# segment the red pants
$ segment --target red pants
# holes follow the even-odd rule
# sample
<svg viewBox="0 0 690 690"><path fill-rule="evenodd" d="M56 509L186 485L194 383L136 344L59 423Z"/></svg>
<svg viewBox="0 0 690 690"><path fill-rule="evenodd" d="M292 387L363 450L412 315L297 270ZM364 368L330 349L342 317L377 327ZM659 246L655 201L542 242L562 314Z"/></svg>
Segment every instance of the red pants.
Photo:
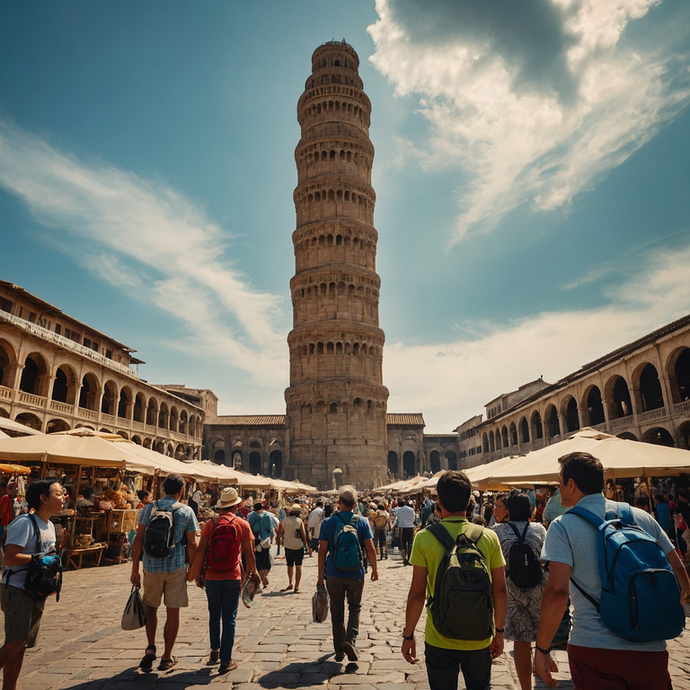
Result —
<svg viewBox="0 0 690 690"><path fill-rule="evenodd" d="M673 690L668 669L668 652L639 652L631 650L611 650L569 645L568 652L571 675L575 690Z"/></svg>

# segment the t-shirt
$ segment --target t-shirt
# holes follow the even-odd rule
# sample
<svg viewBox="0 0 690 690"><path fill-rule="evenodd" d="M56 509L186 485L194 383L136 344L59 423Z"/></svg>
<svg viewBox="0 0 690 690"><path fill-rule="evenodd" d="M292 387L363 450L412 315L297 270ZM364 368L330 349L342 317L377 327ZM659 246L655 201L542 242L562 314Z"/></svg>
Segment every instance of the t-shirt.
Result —
<svg viewBox="0 0 690 690"><path fill-rule="evenodd" d="M175 546L168 556L161 558L154 558L144 552L142 558L144 570L150 572L164 572L169 573L174 572L185 566L185 549L184 538L186 532L198 532L199 526L193 511L189 506L182 505L173 514L173 520L175 532L174 537ZM157 501L145 505L140 511L138 518L138 523L147 526L153 510L169 510L177 500L171 497L165 496Z"/></svg>
<svg viewBox="0 0 690 690"><path fill-rule="evenodd" d="M308 520L307 526L309 532L313 537L318 538L321 524L324 518L324 512L322 507L316 507L310 514Z"/></svg>
<svg viewBox="0 0 690 690"><path fill-rule="evenodd" d="M303 548L304 544L301 534L301 527L303 523L301 519L297 516L289 515L283 522L283 536L285 549L298 550Z"/></svg>
<svg viewBox="0 0 690 690"><path fill-rule="evenodd" d="M217 571L207 567L204 578L212 581L225 580L241 580L242 575L241 570L241 543L252 542L251 550L255 549L253 545L254 537L247 521L238 516L232 516L231 519L237 530L240 544L240 551L236 568L228 571ZM201 537L207 540L207 544L210 545L212 534L218 520L216 519L206 521ZM225 521L229 519L228 517L224 517Z"/></svg>
<svg viewBox="0 0 690 690"><path fill-rule="evenodd" d="M601 582L598 564L598 530L584 519L569 512L555 519L549 527L540 560L563 563L572 567L572 579L598 602L601 596ZM570 583L570 594L573 610L573 623L569 643L574 645L595 648L646 651L663 651L667 647L664 641L641 643L630 642L618 636L605 625L592 603L583 596L575 586ZM658 541L664 553L668 554L674 548L667 536L652 516L637 508L631 508L637 524ZM608 510L616 511L616 504L606 499L602 493L583 496L577 504L603 519Z"/></svg>
<svg viewBox="0 0 690 690"><path fill-rule="evenodd" d="M321 525L319 540L328 542L329 548L326 563L326 577L332 577L354 579L364 579L365 573L365 569L363 565L358 571L342 571L337 569L333 561L333 555L335 547L335 539L337 523L343 521L347 523L351 523L353 517L353 513L349 511L342 511L324 520ZM356 526L363 554L365 554L365 540L373 538L367 519L360 516L356 516Z"/></svg>
<svg viewBox="0 0 690 690"><path fill-rule="evenodd" d="M397 515L397 521L398 527L403 528L413 528L415 523L415 513L414 509L410 506L405 505L398 508Z"/></svg>
<svg viewBox="0 0 690 690"><path fill-rule="evenodd" d="M416 535L409 561L414 566L427 567L427 599L433 595L438 568L446 551L445 546L427 529L423 529ZM442 636L434 627L431 613L428 610L425 632L425 642L430 645L441 648L468 651L482 649L490 645L492 637L482 640L456 640ZM481 537L478 542L478 547L486 559L490 571L504 566L505 562L498 537L492 530L484 529ZM444 518L440 523L446 528L451 536L455 540L459 534L464 533L470 523L464 518Z"/></svg>
<svg viewBox="0 0 690 690"><path fill-rule="evenodd" d="M26 515L13 520L7 528L6 545L15 545L23 547L20 553L32 555L36 552L36 538L34 524L30 517ZM40 536L40 552L44 556L56 554L56 537L55 528L52 522L45 522L34 513ZM20 566L6 566L2 578L2 584L8 583L12 586L23 589L29 564Z"/></svg>

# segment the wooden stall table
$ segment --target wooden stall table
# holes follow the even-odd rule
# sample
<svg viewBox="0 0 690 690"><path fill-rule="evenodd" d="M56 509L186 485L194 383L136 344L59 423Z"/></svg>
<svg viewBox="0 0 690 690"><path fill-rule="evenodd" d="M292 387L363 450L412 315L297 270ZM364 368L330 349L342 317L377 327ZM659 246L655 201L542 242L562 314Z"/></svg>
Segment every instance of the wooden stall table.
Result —
<svg viewBox="0 0 690 690"><path fill-rule="evenodd" d="M70 565L75 569L80 569L82 566L82 560L85 555L97 555L96 566L97 568L100 564L106 545L102 544L85 547L75 547L65 549L66 555L66 570Z"/></svg>

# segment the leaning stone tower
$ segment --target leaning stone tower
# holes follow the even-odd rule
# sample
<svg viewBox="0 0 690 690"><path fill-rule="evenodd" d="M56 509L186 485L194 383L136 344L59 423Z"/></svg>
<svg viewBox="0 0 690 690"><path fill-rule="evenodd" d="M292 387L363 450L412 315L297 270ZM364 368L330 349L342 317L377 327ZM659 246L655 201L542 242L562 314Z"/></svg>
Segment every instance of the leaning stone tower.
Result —
<svg viewBox="0 0 690 690"><path fill-rule="evenodd" d="M290 285L293 305L293 328L288 337L290 357L290 387L285 391L290 435L289 477L316 484L323 489L336 484L352 483L364 487L372 485L377 465L385 469L387 444L386 414L388 391L382 382L383 331L379 328L378 313L380 279L374 267L378 234L373 225L375 194L370 182L374 150L368 136L371 106L358 73L359 59L353 48L344 42L332 41L317 47L312 57L312 69L297 107L302 136L295 152L299 181L294 193L297 227L293 235L296 269Z"/></svg>

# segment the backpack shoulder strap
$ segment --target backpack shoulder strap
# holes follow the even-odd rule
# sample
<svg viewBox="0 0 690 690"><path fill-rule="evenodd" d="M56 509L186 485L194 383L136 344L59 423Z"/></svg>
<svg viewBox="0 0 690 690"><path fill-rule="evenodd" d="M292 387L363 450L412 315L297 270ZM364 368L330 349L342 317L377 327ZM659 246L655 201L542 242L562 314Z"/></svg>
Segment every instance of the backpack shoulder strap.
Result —
<svg viewBox="0 0 690 690"><path fill-rule="evenodd" d="M617 508L618 518L623 522L630 525L637 525L630 504L622 502L617 502Z"/></svg>
<svg viewBox="0 0 690 690"><path fill-rule="evenodd" d="M427 528L430 533L439 541L440 541L446 550L452 549L455 543L445 526L440 523L435 523Z"/></svg>
<svg viewBox="0 0 690 690"><path fill-rule="evenodd" d="M27 515L33 524L36 540L36 554L41 553L41 546L40 531L34 514L30 513Z"/></svg>
<svg viewBox="0 0 690 690"><path fill-rule="evenodd" d="M521 536L519 531L517 528L512 522L508 521L509 522L503 523L506 524L511 528L515 535L518 541L518 544L522 545L523 544L526 533L526 528L525 531Z"/></svg>
<svg viewBox="0 0 690 690"><path fill-rule="evenodd" d="M580 507L576 505L569 510L563 515L575 515L585 520L598 529L604 521L589 510Z"/></svg>
<svg viewBox="0 0 690 690"><path fill-rule="evenodd" d="M460 536L464 536L476 546L482 535L484 530L483 526L472 523L469 523L466 531Z"/></svg>

